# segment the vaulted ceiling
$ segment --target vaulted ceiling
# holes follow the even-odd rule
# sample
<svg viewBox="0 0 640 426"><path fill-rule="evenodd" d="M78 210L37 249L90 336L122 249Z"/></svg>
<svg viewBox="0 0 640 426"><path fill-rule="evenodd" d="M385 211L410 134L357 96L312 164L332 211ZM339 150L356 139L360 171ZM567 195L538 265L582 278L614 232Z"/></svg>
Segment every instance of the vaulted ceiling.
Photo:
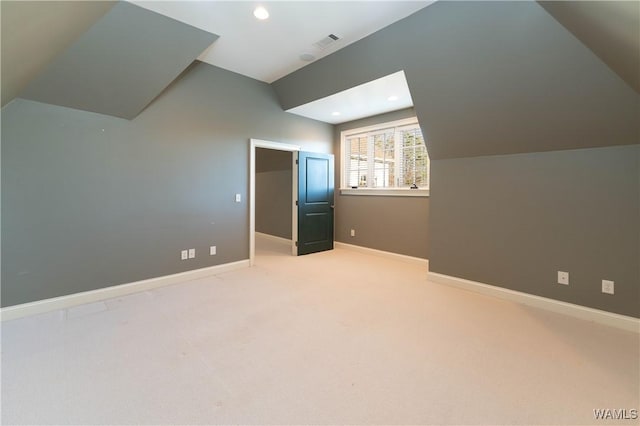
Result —
<svg viewBox="0 0 640 426"><path fill-rule="evenodd" d="M252 13L256 5L254 1L167 1L129 0L134 4L203 30L221 35L219 40L199 56L198 60L262 81L270 83L308 64L306 60L299 58L303 53L318 59L324 57L368 35L431 4L434 0L354 1L266 1L260 2L269 12L269 18L263 21L256 19ZM319 46L315 44L326 38L333 33L338 39Z"/></svg>
<svg viewBox="0 0 640 426"><path fill-rule="evenodd" d="M1 55L1 102L3 106L18 95L43 69L50 62L112 8L116 1L88 1L84 2L72 1L0 1Z"/></svg>
<svg viewBox="0 0 640 426"><path fill-rule="evenodd" d="M246 1L146 1L113 2L89 1L23 1L3 0L0 4L2 20L2 106L17 96L131 119L168 85L167 78L176 76L186 68L185 61L200 60L268 83L309 63L299 57L305 53L317 59L330 54L432 3L432 1L322 2L263 2L272 13L268 22L257 21L253 15L254 3ZM340 40L320 48L313 44L330 34L337 34ZM107 92L106 87L117 89Z"/></svg>
<svg viewBox="0 0 640 426"><path fill-rule="evenodd" d="M50 62L39 76L29 83L19 95L26 99L130 119L136 116L207 48L217 39L217 35L195 28L124 2L120 2L114 6L97 22Z"/></svg>
<svg viewBox="0 0 640 426"><path fill-rule="evenodd" d="M600 147L640 143L640 129L638 112L639 94L603 61L536 2L436 2L436 3L378 32L273 83L283 108L291 109L395 72L404 70L419 121L426 136L430 158L441 159Z"/></svg>
<svg viewBox="0 0 640 426"><path fill-rule="evenodd" d="M389 66L390 56L375 58L376 52L361 49L369 38L380 40L380 32L364 37L418 11L430 28L417 27L409 37L438 36L438 10L475 8L482 17L487 10L499 11L510 9L508 2L500 2L504 7L492 3L464 2L439 7L431 2L272 2L274 16L271 22L257 22L249 15L255 5L251 2L138 2L143 8L124 2L100 1L17 1L3 0L0 4L2 39L2 106L17 96L132 119L196 58L267 82L298 69L273 84L286 108L302 105L288 98L286 87L304 76L308 87L295 96L306 103L401 70L404 64ZM540 1L539 5L630 87L640 93L640 3L632 1ZM314 69L322 68L321 63L341 63L357 43L360 47L360 54L379 63L354 75L334 70L316 79ZM310 43L326 33L345 37L324 52ZM490 51L500 48L500 34L487 34L484 40L472 41ZM418 93L418 104L425 89L409 70L407 75L412 93ZM532 63L531 56L540 52L526 52L527 42L522 42L523 63ZM424 39L419 45L447 45L451 40ZM298 53L313 53L317 61L308 63L301 60ZM528 32L527 21L515 34L516 38ZM478 25L477 19L470 19L464 32ZM405 49L403 45L389 46L389 52ZM413 21L409 17L394 26ZM531 80L521 79L520 84L531 84ZM439 65L431 63L431 71L437 70ZM256 25L263 25L260 31L253 29ZM379 68L390 72L372 72ZM450 24L461 25L456 19Z"/></svg>

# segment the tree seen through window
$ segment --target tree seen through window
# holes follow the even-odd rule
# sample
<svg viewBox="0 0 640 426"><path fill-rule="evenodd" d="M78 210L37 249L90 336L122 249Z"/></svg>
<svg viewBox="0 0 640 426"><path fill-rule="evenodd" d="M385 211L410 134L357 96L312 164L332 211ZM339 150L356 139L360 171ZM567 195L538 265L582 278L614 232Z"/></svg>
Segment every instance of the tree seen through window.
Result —
<svg viewBox="0 0 640 426"><path fill-rule="evenodd" d="M379 129L358 134L348 135L343 139L345 158L343 185L353 188L407 188L415 185L420 188L428 188L429 182L429 159L421 129L417 123L396 127L383 126Z"/></svg>

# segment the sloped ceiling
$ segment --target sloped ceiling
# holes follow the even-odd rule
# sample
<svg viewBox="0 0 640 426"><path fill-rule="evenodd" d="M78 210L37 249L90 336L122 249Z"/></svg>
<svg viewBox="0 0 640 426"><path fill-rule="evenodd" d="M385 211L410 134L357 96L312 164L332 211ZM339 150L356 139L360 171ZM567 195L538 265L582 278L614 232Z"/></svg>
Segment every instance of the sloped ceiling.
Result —
<svg viewBox="0 0 640 426"><path fill-rule="evenodd" d="M441 159L597 147L640 143L638 108L639 95L603 62L535 2L438 2L378 32L273 83L284 109L289 109L404 69L419 120L426 137L431 159Z"/></svg>
<svg viewBox="0 0 640 426"><path fill-rule="evenodd" d="M18 95L51 61L114 6L115 1L93 1L89 2L67 1L15 1L1 0L0 5L1 25L0 23L2 60L1 71L1 102L3 106Z"/></svg>
<svg viewBox="0 0 640 426"><path fill-rule="evenodd" d="M640 94L640 1L540 1L541 6L589 48L636 91Z"/></svg>
<svg viewBox="0 0 640 426"><path fill-rule="evenodd" d="M306 53L318 58L325 56L429 5L433 0L318 1L306 0L283 1L262 0L258 2L245 0L225 1L214 0L194 1L164 0L129 0L134 4L210 32L221 35L213 47L199 56L198 60L265 82L270 83L308 64L300 55ZM265 20L257 20L252 13L258 4L266 8L270 16ZM331 34L339 35L339 40L321 47L313 45Z"/></svg>
<svg viewBox="0 0 640 426"><path fill-rule="evenodd" d="M477 2L472 6L464 2L440 2L393 26L362 40L345 52L338 52L274 83L285 110L407 68L412 92L419 94L416 107L423 123L431 120L431 142L446 141L443 157L543 150L637 142L637 119L632 120L629 107L639 102L612 82L610 69L638 92L640 88L639 58L640 54L640 3L633 1L544 1L541 8L530 2ZM185 25L179 30L191 34L178 42L172 38L176 21L138 10L132 4L118 3L121 24L114 23L114 17L101 19L115 4L110 1L4 1L0 2L2 21L2 106L19 93L32 99L131 118L147 105L193 58L194 52L201 53L216 36ZM438 111L431 111L433 101L443 97L442 106L471 114L466 120L468 127L478 130L473 139L485 141L466 148L458 141L469 137L461 131L445 130L448 126L435 119ZM509 142L500 139L533 132L533 122L546 118L536 141L530 136ZM504 117L504 130L484 128L496 117ZM584 45L609 67L595 66ZM169 58L170 66L149 54L160 51ZM98 21L103 33L84 32ZM436 22L434 16L442 16L451 28L444 28ZM566 28L585 45L568 40ZM437 85L450 79L453 87ZM440 148L432 147L432 156L438 156ZM540 9L550 14L546 19L540 16ZM484 96L485 104L479 105L478 96ZM575 55L580 56L579 63L572 62ZM535 101L520 106L527 98ZM39 79L23 90L39 74ZM448 97L441 92L447 87Z"/></svg>
<svg viewBox="0 0 640 426"><path fill-rule="evenodd" d="M19 94L21 98L129 119L134 118L208 47L216 40L218 36L125 2L119 2L96 23L47 66L44 71Z"/></svg>

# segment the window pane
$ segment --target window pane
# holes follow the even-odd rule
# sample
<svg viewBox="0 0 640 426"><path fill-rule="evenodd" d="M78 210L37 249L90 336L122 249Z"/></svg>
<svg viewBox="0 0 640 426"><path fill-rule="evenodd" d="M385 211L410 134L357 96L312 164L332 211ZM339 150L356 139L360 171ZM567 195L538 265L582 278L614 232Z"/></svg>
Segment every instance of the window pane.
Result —
<svg viewBox="0 0 640 426"><path fill-rule="evenodd" d="M419 187L428 185L428 157L422 134L419 128L402 131L403 142L402 140L402 173L399 186L410 186L414 184Z"/></svg>
<svg viewBox="0 0 640 426"><path fill-rule="evenodd" d="M378 187L383 188L393 186L394 179L393 168L393 158L394 154L393 147L393 135L388 133L381 133L373 136L374 164L374 178L373 187Z"/></svg>
<svg viewBox="0 0 640 426"><path fill-rule="evenodd" d="M375 188L408 187L414 184L422 188L428 188L429 182L429 160L423 136L418 125L406 126L399 128L388 127L389 123L373 131L359 133L345 138L345 171L344 182L351 187L371 187Z"/></svg>
<svg viewBox="0 0 640 426"><path fill-rule="evenodd" d="M347 171L348 174L347 185L351 187L358 186L366 186L367 182L367 163L368 159L367 150L367 138L365 134L364 136L347 139L347 150L348 154Z"/></svg>

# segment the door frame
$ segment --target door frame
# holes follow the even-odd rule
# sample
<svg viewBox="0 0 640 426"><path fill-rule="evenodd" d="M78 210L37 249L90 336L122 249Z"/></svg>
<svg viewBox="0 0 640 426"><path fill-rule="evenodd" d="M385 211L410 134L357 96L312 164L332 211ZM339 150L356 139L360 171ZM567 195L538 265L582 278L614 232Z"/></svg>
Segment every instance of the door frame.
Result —
<svg viewBox="0 0 640 426"><path fill-rule="evenodd" d="M297 158L297 153L301 150L300 146L296 145L251 138L250 141L250 156L249 203L249 209L250 213L249 220L249 258L251 267L255 264L255 208L256 148L264 148L268 149L292 152L292 204L291 208L292 220L292 234L291 247L292 255L297 256L297 248L294 243L297 241L298 223L298 218L296 202L298 189L297 166L296 162Z"/></svg>

